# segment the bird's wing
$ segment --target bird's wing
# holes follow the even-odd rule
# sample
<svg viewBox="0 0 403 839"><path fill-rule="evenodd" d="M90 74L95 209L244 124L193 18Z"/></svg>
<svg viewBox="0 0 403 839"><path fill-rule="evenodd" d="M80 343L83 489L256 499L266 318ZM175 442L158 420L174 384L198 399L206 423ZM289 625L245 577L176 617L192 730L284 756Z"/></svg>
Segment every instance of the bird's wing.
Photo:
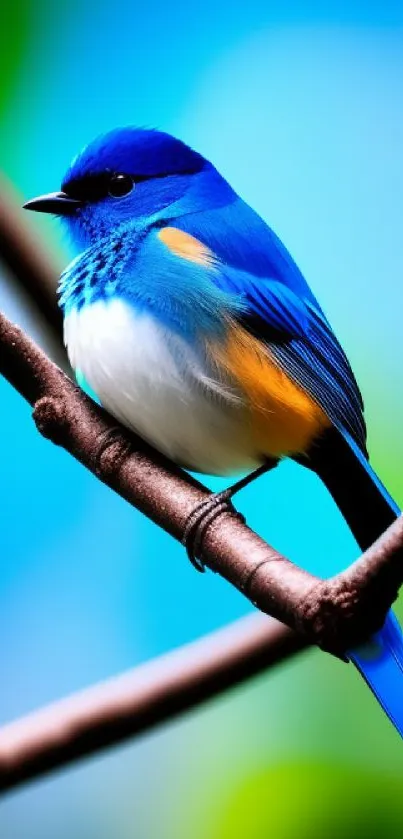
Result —
<svg viewBox="0 0 403 839"><path fill-rule="evenodd" d="M222 266L222 270L213 275L214 281L224 290L239 294L245 303L237 318L247 330L269 345L271 353L281 368L313 397L338 429L348 431L361 448L365 450L365 427L363 417L363 404L359 390L347 358L321 311L309 300L303 300L281 282L268 278L258 278L228 266Z"/></svg>
<svg viewBox="0 0 403 839"><path fill-rule="evenodd" d="M217 241L217 232L211 235L212 224L203 229L201 214L186 218L186 232L194 237L213 254L215 269L211 274L212 281L222 290L242 299L242 306L236 314L238 321L253 334L268 345L279 366L299 385L303 387L322 408L337 429L348 432L364 452L366 435L361 395L349 363L328 322L301 274L283 246L272 233L265 243L274 247L274 253L267 254L267 266L275 266L267 276L262 275L264 262L260 241L258 255L253 258L253 241L249 235L248 244L251 263L258 263L259 275L238 266L244 263L244 255L240 256L239 244L235 228L223 227L224 243L221 247ZM268 228L263 224L262 232Z"/></svg>

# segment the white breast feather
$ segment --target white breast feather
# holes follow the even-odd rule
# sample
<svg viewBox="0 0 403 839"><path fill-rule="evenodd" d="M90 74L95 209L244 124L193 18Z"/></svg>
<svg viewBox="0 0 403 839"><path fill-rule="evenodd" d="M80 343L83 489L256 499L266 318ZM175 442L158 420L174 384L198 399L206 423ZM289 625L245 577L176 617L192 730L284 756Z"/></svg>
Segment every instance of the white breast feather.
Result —
<svg viewBox="0 0 403 839"><path fill-rule="evenodd" d="M248 422L242 398L227 381L214 380L206 362L200 359L189 344L147 313L136 312L130 305L119 299L98 301L77 311L73 309L65 319L64 335L70 361L74 369L81 372L106 409L118 419L176 462L194 470L214 474L226 474L253 468L258 462L248 430Z"/></svg>

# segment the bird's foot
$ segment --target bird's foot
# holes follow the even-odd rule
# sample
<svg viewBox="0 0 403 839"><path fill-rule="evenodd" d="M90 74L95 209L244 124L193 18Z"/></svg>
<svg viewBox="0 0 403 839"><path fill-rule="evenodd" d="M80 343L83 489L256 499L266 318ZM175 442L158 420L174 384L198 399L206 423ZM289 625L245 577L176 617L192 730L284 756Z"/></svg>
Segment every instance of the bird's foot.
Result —
<svg viewBox="0 0 403 839"><path fill-rule="evenodd" d="M216 518L224 513L229 513L235 516L240 520L245 521L244 516L235 509L231 501L231 497L234 489L230 488L221 492L211 494L208 498L197 504L190 514L186 523L182 540L189 558L195 569L202 573L205 572L205 567L202 561L198 557L204 535L207 529Z"/></svg>
<svg viewBox="0 0 403 839"><path fill-rule="evenodd" d="M205 531L216 518L224 513L229 513L245 523L245 517L235 509L231 501L232 497L264 473L274 468L278 462L278 458L267 458L263 464L225 490L211 495L197 505L190 514L186 523L182 540L190 560L196 569L201 572L205 572L205 566L198 557Z"/></svg>

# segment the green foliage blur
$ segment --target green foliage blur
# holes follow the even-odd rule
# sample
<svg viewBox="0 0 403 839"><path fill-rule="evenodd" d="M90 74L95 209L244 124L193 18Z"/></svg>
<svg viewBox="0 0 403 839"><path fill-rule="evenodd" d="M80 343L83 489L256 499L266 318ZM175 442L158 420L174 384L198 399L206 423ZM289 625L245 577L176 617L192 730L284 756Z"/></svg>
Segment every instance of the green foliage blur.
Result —
<svg viewBox="0 0 403 839"><path fill-rule="evenodd" d="M14 0L14 2L1 2L0 8L0 116L9 99L13 94L14 86L18 79L18 75L25 47L28 43L30 28L34 19L34 7L31 0Z"/></svg>
<svg viewBox="0 0 403 839"><path fill-rule="evenodd" d="M340 839L400 839L403 835L403 783L376 772L327 763L295 763L276 766L249 777L237 788L233 790L230 798L225 802L222 814L217 816L216 822L210 835L211 839L233 839L243 837L247 839Z"/></svg>

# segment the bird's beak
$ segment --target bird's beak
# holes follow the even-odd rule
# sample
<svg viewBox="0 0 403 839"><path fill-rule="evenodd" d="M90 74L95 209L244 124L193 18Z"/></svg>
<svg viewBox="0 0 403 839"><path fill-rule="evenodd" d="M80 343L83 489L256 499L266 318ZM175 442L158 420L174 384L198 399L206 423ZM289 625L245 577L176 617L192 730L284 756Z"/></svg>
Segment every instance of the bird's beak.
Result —
<svg viewBox="0 0 403 839"><path fill-rule="evenodd" d="M73 215L78 208L83 206L83 202L77 199L72 198L63 192L55 192L40 196L30 200L23 205L24 209L40 212L50 213L63 216L69 215Z"/></svg>

